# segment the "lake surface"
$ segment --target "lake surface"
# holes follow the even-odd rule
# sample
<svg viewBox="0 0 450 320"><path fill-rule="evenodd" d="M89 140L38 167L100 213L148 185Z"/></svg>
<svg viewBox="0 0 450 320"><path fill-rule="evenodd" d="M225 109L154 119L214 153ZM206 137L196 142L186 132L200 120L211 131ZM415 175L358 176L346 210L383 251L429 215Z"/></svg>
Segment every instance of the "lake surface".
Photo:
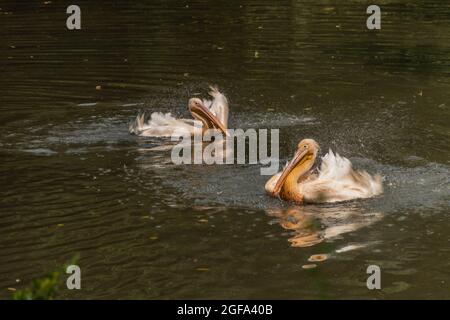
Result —
<svg viewBox="0 0 450 320"><path fill-rule="evenodd" d="M2 161L0 167L0 299L10 298L12 288L20 289L79 254L83 289L75 292L60 288L59 299L281 298L304 299L381 298L385 299L426 298L450 299L450 4L440 1L378 1L382 11L382 30L366 30L366 1L276 1L261 0L247 1L117 1L100 4L77 0L82 12L82 30L68 31L65 25L67 4L59 1L27 3L7 0L0 3L0 152ZM318 141L324 153L330 148L351 160L355 167L382 175L385 192L380 198L329 205L300 207L266 197L259 165L173 165L168 151L149 150L167 144L162 139L134 137L128 133L128 124L140 110L169 112L188 118L187 99L195 95L205 96L207 84L217 84L230 99L230 128L280 128L280 156L282 164L290 159L299 140L308 137ZM377 265L381 267L382 290L367 290L367 266ZM326 261L308 262L313 254L326 254ZM316 268L303 268L314 262Z"/></svg>

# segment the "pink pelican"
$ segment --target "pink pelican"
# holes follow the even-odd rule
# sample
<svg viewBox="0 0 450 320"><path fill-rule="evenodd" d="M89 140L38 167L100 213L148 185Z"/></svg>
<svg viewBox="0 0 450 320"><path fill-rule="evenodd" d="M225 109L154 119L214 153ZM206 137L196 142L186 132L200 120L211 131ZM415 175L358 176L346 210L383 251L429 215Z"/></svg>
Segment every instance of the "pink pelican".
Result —
<svg viewBox="0 0 450 320"><path fill-rule="evenodd" d="M143 136L169 137L181 131L187 132L193 135L198 128L194 125L196 120L200 121L202 132L208 129L217 129L228 136L227 129L229 108L227 98L221 93L217 87L210 86L209 95L212 96L213 100L194 98L189 99L188 108L194 119L176 119L169 113L164 114L160 112L153 112L148 122L145 122L145 113L139 114L129 128L130 133Z"/></svg>
<svg viewBox="0 0 450 320"><path fill-rule="evenodd" d="M353 170L351 162L346 158L336 155L330 150L322 159L322 163L319 170L314 170L314 165L318 156L319 146L316 141L309 139L304 139L298 144L296 153L291 161L287 164L283 170L270 178L265 185L266 192L272 196L298 203L326 203L344 201L361 198L368 198L376 196L382 193L383 189L380 175L372 176L364 171L357 171Z"/></svg>

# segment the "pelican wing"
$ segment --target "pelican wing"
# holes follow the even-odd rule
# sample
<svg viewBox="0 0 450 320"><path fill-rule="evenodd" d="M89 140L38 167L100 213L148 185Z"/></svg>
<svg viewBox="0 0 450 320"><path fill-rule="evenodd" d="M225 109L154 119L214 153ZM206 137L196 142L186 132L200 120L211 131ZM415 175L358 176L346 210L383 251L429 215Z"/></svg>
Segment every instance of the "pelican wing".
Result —
<svg viewBox="0 0 450 320"><path fill-rule="evenodd" d="M305 202L330 202L345 201L360 198L369 198L381 194L383 191L380 175L372 176L364 171L355 171L352 167L351 162L346 158L334 153L330 150L322 159L321 167L317 178L299 185L304 198Z"/></svg>
<svg viewBox="0 0 450 320"><path fill-rule="evenodd" d="M226 97L219 91L218 87L214 86L210 86L209 96L213 97L213 101L208 100L204 99L203 102L210 110L222 123L226 127L227 127L229 108L228 101Z"/></svg>
<svg viewBox="0 0 450 320"><path fill-rule="evenodd" d="M139 114L129 128L130 133L132 133L143 136L170 137L178 132L179 134L184 133L192 135L195 129L194 124L194 120L188 119L176 119L169 113L164 114L159 112L152 113L148 122L145 122L145 113Z"/></svg>

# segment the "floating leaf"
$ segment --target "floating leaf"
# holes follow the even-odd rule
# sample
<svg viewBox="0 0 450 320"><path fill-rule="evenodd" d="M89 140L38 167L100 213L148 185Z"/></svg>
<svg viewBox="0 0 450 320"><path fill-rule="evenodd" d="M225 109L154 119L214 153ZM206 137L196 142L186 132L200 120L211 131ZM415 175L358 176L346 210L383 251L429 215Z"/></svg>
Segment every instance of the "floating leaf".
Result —
<svg viewBox="0 0 450 320"><path fill-rule="evenodd" d="M210 270L210 269L205 267L201 267L196 269L198 271L200 271L205 272Z"/></svg>

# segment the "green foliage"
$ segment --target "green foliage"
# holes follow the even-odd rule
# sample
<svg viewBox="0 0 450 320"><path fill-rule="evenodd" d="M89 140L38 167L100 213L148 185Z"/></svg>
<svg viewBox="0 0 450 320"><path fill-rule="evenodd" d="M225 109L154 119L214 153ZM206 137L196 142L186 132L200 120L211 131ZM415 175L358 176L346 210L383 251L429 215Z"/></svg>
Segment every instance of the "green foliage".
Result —
<svg viewBox="0 0 450 320"><path fill-rule="evenodd" d="M56 271L49 274L43 278L33 280L31 286L22 290L16 291L13 295L13 300L49 300L53 299L57 292L61 277L61 271Z"/></svg>
<svg viewBox="0 0 450 320"><path fill-rule="evenodd" d="M70 262L65 264L65 265L57 270L52 272L45 276L45 277L33 280L30 286L21 290L15 292L12 297L13 300L50 300L54 299L58 291L61 281L62 275L65 274L65 271L68 265L76 264L79 256L74 256Z"/></svg>

